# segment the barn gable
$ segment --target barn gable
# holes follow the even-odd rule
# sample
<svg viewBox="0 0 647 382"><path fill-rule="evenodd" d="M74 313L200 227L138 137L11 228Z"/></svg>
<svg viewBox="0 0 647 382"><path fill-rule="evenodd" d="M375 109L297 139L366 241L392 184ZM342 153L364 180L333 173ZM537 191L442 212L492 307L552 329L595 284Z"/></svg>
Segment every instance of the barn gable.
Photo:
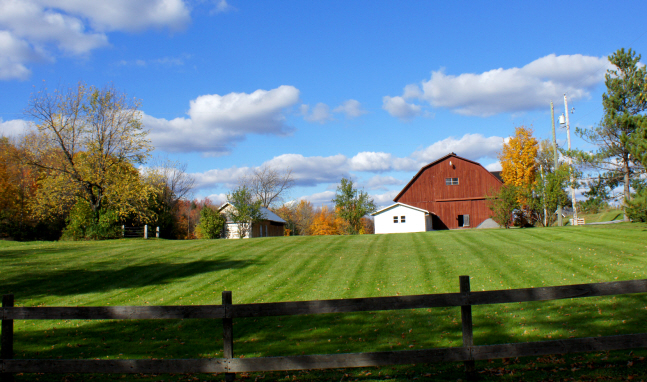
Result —
<svg viewBox="0 0 647 382"><path fill-rule="evenodd" d="M491 211L487 206L486 197L498 191L502 183L497 177L478 163L458 156L454 152L443 157L421 168L420 170L394 199L395 202L408 204L428 211L433 214L433 223L434 229L449 229L475 227L491 216Z"/></svg>

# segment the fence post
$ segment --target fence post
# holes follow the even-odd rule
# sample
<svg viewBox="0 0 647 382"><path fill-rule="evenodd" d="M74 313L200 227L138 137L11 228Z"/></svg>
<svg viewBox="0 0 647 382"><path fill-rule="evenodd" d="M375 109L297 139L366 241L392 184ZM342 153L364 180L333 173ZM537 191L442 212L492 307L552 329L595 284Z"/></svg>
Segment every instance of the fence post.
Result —
<svg viewBox="0 0 647 382"><path fill-rule="evenodd" d="M2 320L0 340L1 345L0 356L3 360L13 359L13 335L14 329L13 320L5 319L3 314ZM14 294L9 294L7 295L3 295L2 304L2 308L13 307L14 305ZM5 382L14 382L14 375L11 373L0 373L0 381Z"/></svg>
<svg viewBox="0 0 647 382"><path fill-rule="evenodd" d="M144 228L144 238L147 239L148 237L148 225L145 225Z"/></svg>
<svg viewBox="0 0 647 382"><path fill-rule="evenodd" d="M231 291L222 291L222 304L225 308L225 318L222 319L223 325L223 352L224 358L230 359L233 358L233 320L231 317L232 293ZM235 373L225 373L225 381L235 381Z"/></svg>
<svg viewBox="0 0 647 382"><path fill-rule="evenodd" d="M160 230L158 225L156 228L156 238L159 238L160 236Z"/></svg>
<svg viewBox="0 0 647 382"><path fill-rule="evenodd" d="M462 335L463 341L463 347L473 347L473 329L471 305L461 306ZM475 380L477 377L475 366L475 362L473 359L464 362L467 380ZM459 276L460 291L464 297L468 297L470 293L470 283L469 276Z"/></svg>

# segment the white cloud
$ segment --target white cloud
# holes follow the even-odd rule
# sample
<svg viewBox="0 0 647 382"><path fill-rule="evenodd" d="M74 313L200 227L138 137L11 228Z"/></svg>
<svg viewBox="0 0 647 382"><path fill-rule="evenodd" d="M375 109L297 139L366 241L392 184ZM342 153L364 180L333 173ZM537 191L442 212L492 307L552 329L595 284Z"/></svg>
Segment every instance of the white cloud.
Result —
<svg viewBox="0 0 647 382"><path fill-rule="evenodd" d="M480 74L466 73L457 76L445 74L444 70L433 71L430 80L422 82L423 94L418 97L425 100L433 106L447 108L457 113L484 117L505 112L520 112L546 107L551 100L559 100L566 92L571 100L575 100L589 97L592 89L604 79L605 69L611 67L606 57L583 56L579 54L557 56L552 54L533 61L521 68L495 69Z"/></svg>
<svg viewBox="0 0 647 382"><path fill-rule="evenodd" d="M367 111L363 110L359 101L352 99L350 99L345 101L339 106L332 110L336 113L341 113L345 114L346 118L355 118L367 113Z"/></svg>
<svg viewBox="0 0 647 382"><path fill-rule="evenodd" d="M299 154L284 154L271 159L263 164L278 169L290 168L296 184L302 186L313 186L322 183L338 182L343 177L348 177L348 158L342 154L326 157L317 156L309 157L305 157Z"/></svg>
<svg viewBox="0 0 647 382"><path fill-rule="evenodd" d="M373 190L386 190L388 186L395 186L404 184L404 181L395 178L391 176L375 175L366 182L365 183L365 188Z"/></svg>
<svg viewBox="0 0 647 382"><path fill-rule="evenodd" d="M402 97L405 99L411 99L420 98L423 94L417 84L410 84L405 86Z"/></svg>
<svg viewBox="0 0 647 382"><path fill-rule="evenodd" d="M323 103L317 103L311 112L309 105L304 105L306 104L300 106L300 111L306 121L311 122L315 122L323 124L329 121L333 120L330 110L329 106Z"/></svg>
<svg viewBox="0 0 647 382"><path fill-rule="evenodd" d="M21 119L17 119L13 120L5 121L0 117L0 136L11 137L17 137L25 134L30 128L29 122Z"/></svg>
<svg viewBox="0 0 647 382"><path fill-rule="evenodd" d="M189 7L181 0L122 0L100 1L74 0L1 0L0 6L0 79L26 79L30 73L25 64L40 60L51 60L59 53L78 55L84 55L95 49L109 45L107 32L116 31L137 31L149 28L168 28L174 30L182 28L190 21Z"/></svg>
<svg viewBox="0 0 647 382"><path fill-rule="evenodd" d="M400 119L404 121L408 121L421 114L421 107L418 105L407 103L403 97L397 96L396 97L384 96L383 99L383 104L382 108L388 112L391 115Z"/></svg>
<svg viewBox="0 0 647 382"><path fill-rule="evenodd" d="M487 170L491 172L494 171L501 171L502 169L501 165L499 161L492 163L485 166L484 166Z"/></svg>
<svg viewBox="0 0 647 382"><path fill-rule="evenodd" d="M210 200L210 201L216 205L221 205L227 202L227 195L223 193L218 193L220 194L212 194L206 197Z"/></svg>
<svg viewBox="0 0 647 382"><path fill-rule="evenodd" d="M284 154L273 158L260 165L280 169L291 169L296 185L306 187L322 184L328 184L330 189L334 189L342 177L355 179L355 172L380 173L387 171L395 171L408 172L417 171L423 166L453 151L459 155L472 160L488 157L494 159L502 144L503 139L499 137L484 137L479 134L468 134L459 139L451 137L433 144L422 150L413 152L409 157L400 158L384 152L361 152L350 158L342 154L325 157L319 156L306 157L300 154ZM194 174L198 188L208 188L220 185L230 187L236 184L238 179L252 169L245 167L232 167L228 169L216 169ZM371 189L382 189L406 183L392 176L375 175L362 185Z"/></svg>
<svg viewBox="0 0 647 382"><path fill-rule="evenodd" d="M228 153L232 145L244 139L247 134L289 135L294 129L286 125L282 111L296 103L299 98L299 90L292 86L283 86L270 90L257 90L251 94L243 93L230 93L222 96L217 94L200 96L194 100L190 101L189 118L177 118L169 120L143 115L144 126L150 129L150 137L157 148L171 152L200 152L206 155L216 156Z"/></svg>
<svg viewBox="0 0 647 382"><path fill-rule="evenodd" d="M421 162L428 163L437 159L451 152L455 152L459 156L474 160L485 157L495 158L503 146L504 138L495 136L485 138L482 134L466 134L459 139L453 137L449 137L443 140L436 142L424 149L414 152L411 156Z"/></svg>
<svg viewBox="0 0 647 382"><path fill-rule="evenodd" d="M221 13L225 13L227 12L236 10L236 8L232 6L225 0L217 0L214 8L211 12L212 14Z"/></svg>
<svg viewBox="0 0 647 382"><path fill-rule="evenodd" d="M400 191L401 190L393 190L382 194L376 194L370 195L373 199L375 203L378 208L378 210L384 207L394 204L393 200L397 195Z"/></svg>
<svg viewBox="0 0 647 382"><path fill-rule="evenodd" d="M377 172L390 170L392 167L393 158L391 154L382 152L360 152L349 160L351 169L355 171L366 171Z"/></svg>
<svg viewBox="0 0 647 382"><path fill-rule="evenodd" d="M318 207L325 206L332 207L332 200L335 196L335 191L323 191L325 192L316 193L298 198L299 200L303 200L310 201L314 207Z"/></svg>

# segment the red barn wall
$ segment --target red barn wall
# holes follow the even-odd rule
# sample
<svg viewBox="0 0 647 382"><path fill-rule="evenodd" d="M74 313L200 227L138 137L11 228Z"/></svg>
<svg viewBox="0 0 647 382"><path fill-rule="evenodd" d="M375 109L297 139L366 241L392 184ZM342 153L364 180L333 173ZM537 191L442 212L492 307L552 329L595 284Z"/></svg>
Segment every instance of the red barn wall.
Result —
<svg viewBox="0 0 647 382"><path fill-rule="evenodd" d="M458 215L470 215L470 227L475 227L491 216L491 211L488 207L485 197L499 190L502 184L499 180L479 164L456 156L450 155L423 168L405 188L394 201L403 203L424 209L434 214L433 229L452 229L459 228ZM445 178L459 178L459 185L446 185ZM452 166L448 165L451 160Z"/></svg>

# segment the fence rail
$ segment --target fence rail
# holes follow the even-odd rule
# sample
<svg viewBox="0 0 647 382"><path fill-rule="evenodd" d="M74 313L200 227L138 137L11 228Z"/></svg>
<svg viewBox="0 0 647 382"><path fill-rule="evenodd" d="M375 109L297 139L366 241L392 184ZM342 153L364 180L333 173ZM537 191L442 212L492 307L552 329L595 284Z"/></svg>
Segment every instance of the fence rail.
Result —
<svg viewBox="0 0 647 382"><path fill-rule="evenodd" d="M226 380L233 380L235 373L244 372L360 367L457 361L463 361L469 378L474 376L474 361L499 358L627 349L647 347L647 333L601 337L574 338L552 341L473 346L471 306L519 302L544 301L575 298L640 293L647 293L647 279L615 282L507 290L470 292L469 276L460 276L460 293L452 293L349 299L249 304L233 304L231 291L223 291L223 305L183 306L58 307L13 307L13 295L4 295L1 313L2 321L0 374L4 381L11 381L14 373L226 373ZM397 310L438 307L461 307L463 346L458 347L399 351L277 357L233 358L233 318L279 316L390 310ZM143 359L119 360L39 360L13 359L13 320L74 319L187 319L192 318L223 319L224 358L147 360Z"/></svg>

